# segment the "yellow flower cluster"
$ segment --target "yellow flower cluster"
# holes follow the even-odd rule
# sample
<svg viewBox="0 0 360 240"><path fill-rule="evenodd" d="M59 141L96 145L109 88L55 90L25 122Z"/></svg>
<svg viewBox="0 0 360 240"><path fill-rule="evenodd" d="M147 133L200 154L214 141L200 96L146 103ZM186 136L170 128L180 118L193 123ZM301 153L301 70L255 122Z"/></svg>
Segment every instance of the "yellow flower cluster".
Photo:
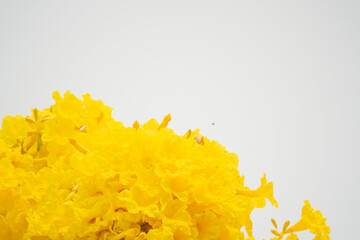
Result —
<svg viewBox="0 0 360 240"><path fill-rule="evenodd" d="M82 101L67 91L63 97L57 92L53 92L55 104L43 110L33 109L31 116L24 117L19 115L4 117L0 134L0 239L9 240L13 239L38 240L52 239L61 240L83 239L136 240L184 240L197 239L201 240L220 239L225 240L252 239L252 223L250 215L254 208L264 208L267 199L277 208L277 203L273 196L273 183L267 181L265 175L261 178L260 187L251 191L244 183L244 177L239 175L237 155L226 151L223 146L200 135L199 130L189 131L182 137L166 127L171 119L168 114L160 124L154 118L141 125L136 121L131 128L125 126L111 117L112 109L106 106L100 101L92 100L89 94L83 95ZM309 229L311 233L316 235L314 239L328 239L329 228L325 224L325 220L319 211L314 211L306 200L301 221L290 228L284 227L283 231L272 230L277 239L282 239L285 234L289 234L287 239L298 239L293 232Z"/></svg>

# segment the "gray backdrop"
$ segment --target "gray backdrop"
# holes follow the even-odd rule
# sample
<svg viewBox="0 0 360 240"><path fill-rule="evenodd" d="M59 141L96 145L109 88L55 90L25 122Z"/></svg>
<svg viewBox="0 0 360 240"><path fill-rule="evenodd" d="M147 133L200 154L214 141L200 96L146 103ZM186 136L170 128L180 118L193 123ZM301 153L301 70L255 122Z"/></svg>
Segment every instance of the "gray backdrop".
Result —
<svg viewBox="0 0 360 240"><path fill-rule="evenodd" d="M239 171L245 176L248 186L256 188L263 173L267 173L268 180L274 181L275 193L280 208L267 207L253 212L254 235L257 239L270 238L270 218L274 217L281 224L288 219L293 223L299 219L304 199L309 199L314 208L321 210L332 230L331 239L357 239L359 222L360 118L360 47L359 1L147 1L0 1L0 119L9 114L30 114L30 107L44 108L52 105L51 92L58 89L62 94L68 89L78 96L87 92L114 108L113 116L129 127L135 119L142 123L155 116L159 121L169 112L173 118L169 126L181 135L191 128L201 128L203 134L218 141L240 156ZM303 233L301 239L311 239L310 234Z"/></svg>

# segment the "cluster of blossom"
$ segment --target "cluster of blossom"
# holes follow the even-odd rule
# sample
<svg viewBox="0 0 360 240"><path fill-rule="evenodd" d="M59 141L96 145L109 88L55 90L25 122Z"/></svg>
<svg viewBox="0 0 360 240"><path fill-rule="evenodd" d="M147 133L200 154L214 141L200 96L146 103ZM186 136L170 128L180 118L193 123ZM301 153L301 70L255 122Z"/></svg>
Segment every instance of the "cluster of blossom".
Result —
<svg viewBox="0 0 360 240"><path fill-rule="evenodd" d="M83 99L79 99L67 91L62 98L59 92L53 92L55 104L43 110L33 109L30 116L24 117L19 115L4 117L0 134L0 239L13 240L39 240L52 239L57 240L90 239L129 240L164 240L217 239L230 240L253 239L250 215L254 208L264 208L267 199L273 205L277 207L277 203L273 196L273 183L267 181L265 175L261 178L259 189L251 190L244 184L244 177L238 174L238 155L229 152L220 144L200 135L199 130L189 131L184 136L179 136L166 126L172 118L168 114L160 124L154 118L141 125L136 121L131 128L125 126L111 117L112 109L104 105L101 101L91 99L89 94L83 95ZM308 201L305 201L301 221L290 227L287 221L282 230L278 232L276 221L272 220L276 229L272 231L276 239L297 239L295 232L309 229L316 239L330 239L328 235L330 230L320 212L312 209Z"/></svg>

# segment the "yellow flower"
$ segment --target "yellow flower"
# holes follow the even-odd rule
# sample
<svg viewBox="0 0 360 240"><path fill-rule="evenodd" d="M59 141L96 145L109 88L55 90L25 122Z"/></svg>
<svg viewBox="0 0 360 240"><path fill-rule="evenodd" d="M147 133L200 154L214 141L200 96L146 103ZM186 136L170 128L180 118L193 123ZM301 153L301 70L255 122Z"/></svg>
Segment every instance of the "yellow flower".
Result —
<svg viewBox="0 0 360 240"><path fill-rule="evenodd" d="M302 209L302 217L300 221L299 221L294 225L286 230L285 233L299 232L300 231L309 230L311 233L316 235L314 239L317 240L326 240L330 239L329 235L330 231L329 225L328 227L325 222L327 218L323 218L322 213L318 210L314 211L314 210L311 206L308 200L303 201L305 204Z"/></svg>
<svg viewBox="0 0 360 240"><path fill-rule="evenodd" d="M211 240L253 240L251 214L255 208L264 208L267 198L273 206L278 206L273 194L273 182L268 182L265 175L260 180L260 186L254 190L249 189L237 169L239 161L237 154L228 152L220 143L211 140L200 134L200 129L190 130L184 135L177 135L168 126L171 119L170 113L159 123L155 118L141 124L137 121L129 128L111 117L111 108L85 94L79 99L68 91L62 97L59 92L52 93L55 104L43 110L33 109L30 116L6 116L3 120L0 136L0 239L15 240L53 239L60 240L98 239L121 240L189 240L196 239ZM330 230L320 212L314 211L306 201L301 221L288 229L286 225L281 233L274 229L275 239L281 239L287 234L287 239L296 239L294 232L307 229L316 235L315 239L327 239Z"/></svg>
<svg viewBox="0 0 360 240"><path fill-rule="evenodd" d="M0 136L2 141L9 147L15 148L16 147L21 147L21 143L26 136L27 136L29 131L31 128L27 122L25 118L19 115L14 116L16 117L9 116L5 116L2 123L2 128L0 131Z"/></svg>

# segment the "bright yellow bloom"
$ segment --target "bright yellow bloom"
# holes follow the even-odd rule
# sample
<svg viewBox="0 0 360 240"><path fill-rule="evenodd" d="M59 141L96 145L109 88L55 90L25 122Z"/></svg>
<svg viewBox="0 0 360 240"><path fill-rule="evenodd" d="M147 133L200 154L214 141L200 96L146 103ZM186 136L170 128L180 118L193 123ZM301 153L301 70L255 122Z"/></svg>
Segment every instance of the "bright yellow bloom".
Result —
<svg viewBox="0 0 360 240"><path fill-rule="evenodd" d="M329 233L330 235L330 227L325 224L326 218L324 218L319 210L314 211L310 204L308 200L303 201L305 204L302 209L302 218L295 224L289 228L288 227L290 223L289 221L286 221L283 228L281 232L277 232L277 225L274 219L271 220L276 230L270 230L276 237L272 240L278 240L283 239L284 235L289 234L285 240L296 240L299 238L293 232L299 232L303 231L308 230L315 235L314 240L330 240Z"/></svg>
<svg viewBox="0 0 360 240"><path fill-rule="evenodd" d="M324 218L319 210L314 211L314 210L311 206L308 200L304 200L305 205L302 209L302 216L301 220L296 223L296 224L284 231L286 233L298 232L300 231L309 230L311 233L316 235L314 239L317 240L326 240L330 239L329 235L330 231L330 227L325 224L326 218Z"/></svg>
<svg viewBox="0 0 360 240"><path fill-rule="evenodd" d="M55 104L43 110L33 109L30 116L5 116L0 133L0 239L15 240L51 239L62 240L85 239L136 240L189 240L193 239L206 240L253 240L250 214L256 208L264 208L267 198L272 205L278 207L273 195L273 184L263 176L257 189L251 190L244 184L244 177L238 174L238 156L225 150L224 146L201 135L198 129L193 131L189 130L184 136L179 136L167 127L171 119L170 114L166 116L160 124L154 118L143 124L135 121L132 127L126 127L111 117L111 108L106 106L100 101L91 99L89 94L83 95L83 99L79 99L68 91L62 97L59 92L53 92ZM286 234L304 229L308 229L316 235L316 239L325 239L330 230L325 224L325 219L306 202L301 222L279 233L276 229L276 239L280 239ZM286 239L296 239L294 234L290 234Z"/></svg>

